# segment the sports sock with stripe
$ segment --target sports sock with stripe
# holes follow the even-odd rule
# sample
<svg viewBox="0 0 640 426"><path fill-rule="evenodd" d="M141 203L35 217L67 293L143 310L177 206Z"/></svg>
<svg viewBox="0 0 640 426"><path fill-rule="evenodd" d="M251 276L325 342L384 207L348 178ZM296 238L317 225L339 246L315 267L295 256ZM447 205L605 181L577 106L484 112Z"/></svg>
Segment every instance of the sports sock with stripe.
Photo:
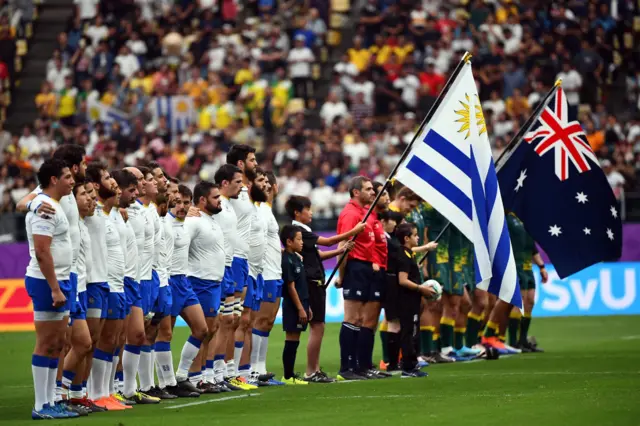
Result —
<svg viewBox="0 0 640 426"><path fill-rule="evenodd" d="M185 381L188 377L188 371L197 355L200 349L202 342L193 336L189 336L189 337L183 346L180 359L177 370L175 374L177 381Z"/></svg>
<svg viewBox="0 0 640 426"><path fill-rule="evenodd" d="M258 358L258 366L256 367L259 374L266 374L267 372L266 364L268 347L269 336L269 332L259 331L260 342L260 346Z"/></svg>
<svg viewBox="0 0 640 426"><path fill-rule="evenodd" d="M96 400L107 396L108 386L107 378L111 370L111 366L113 355L97 348L95 348L93 356L93 360L91 370L91 384L89 394L90 399Z"/></svg>
<svg viewBox="0 0 640 426"><path fill-rule="evenodd" d="M237 369L240 364L240 361L242 354L244 346L244 341L235 341L234 346L234 361L232 365L234 368L232 377L234 377L238 375L238 371ZM227 364L227 365L229 369L229 364Z"/></svg>
<svg viewBox="0 0 640 426"><path fill-rule="evenodd" d="M35 410L38 411L42 410L44 405L48 403L48 386L49 370L50 358L43 356L34 354L32 357L32 371L35 400Z"/></svg>
<svg viewBox="0 0 640 426"><path fill-rule="evenodd" d="M522 317L520 325L520 339L519 339L521 344L526 344L528 340L528 333L531 323L532 320L531 313L525 313Z"/></svg>
<svg viewBox="0 0 640 426"><path fill-rule="evenodd" d="M218 354L214 356L213 364L214 372L214 378L216 382L221 382L224 380L226 369L226 365L224 360L225 354Z"/></svg>
<svg viewBox="0 0 640 426"><path fill-rule="evenodd" d="M440 323L440 336L442 351L445 354L451 351L453 348L454 329L455 319L442 316Z"/></svg>
<svg viewBox="0 0 640 426"><path fill-rule="evenodd" d="M466 332L466 328L462 327L458 327L454 328L454 349L458 350L462 348L464 345L464 339Z"/></svg>
<svg viewBox="0 0 640 426"><path fill-rule="evenodd" d="M252 368L252 372L258 373L259 362L259 358L260 346L262 342L261 336L259 335L259 331L254 328L252 331L251 340L252 344L251 345L251 350L250 361Z"/></svg>
<svg viewBox="0 0 640 426"><path fill-rule="evenodd" d="M340 371L346 371L352 368L352 361L356 363L356 344L359 328L351 323L343 322L340 331L339 339L340 349Z"/></svg>
<svg viewBox="0 0 640 426"><path fill-rule="evenodd" d="M285 342L282 357L284 373L285 380L294 376L295 363L299 341L295 341L285 340Z"/></svg>
<svg viewBox="0 0 640 426"><path fill-rule="evenodd" d="M509 345L515 347L518 342L518 335L521 323L522 315L518 310L513 309L510 313L509 317L508 328L508 337Z"/></svg>
<svg viewBox="0 0 640 426"><path fill-rule="evenodd" d="M158 374L159 384L161 388L168 386L175 386L176 382L173 365L172 354L170 344L170 342L159 341L155 343L155 352L156 362L159 367L160 374ZM162 381L160 384L160 377L162 377Z"/></svg>
<svg viewBox="0 0 640 426"><path fill-rule="evenodd" d="M420 326L420 332L419 336L420 342L420 353L426 356L430 354L434 351L433 340L433 336L435 328L434 326Z"/></svg>
<svg viewBox="0 0 640 426"><path fill-rule="evenodd" d="M138 372L140 384L140 390L144 392L148 391L154 384L153 379L153 362L151 356L151 348L147 345L143 345L141 348L139 366Z"/></svg>
<svg viewBox="0 0 640 426"><path fill-rule="evenodd" d="M140 356L141 346L126 344L124 348L122 364L123 364L123 387L124 385L123 393L126 397L130 397L134 395L136 391L136 375L137 375L140 362Z"/></svg>
<svg viewBox="0 0 640 426"><path fill-rule="evenodd" d="M478 334L481 328L481 316L470 312L467 317L466 337L465 338L466 342L466 346L472 347L477 344L478 338Z"/></svg>

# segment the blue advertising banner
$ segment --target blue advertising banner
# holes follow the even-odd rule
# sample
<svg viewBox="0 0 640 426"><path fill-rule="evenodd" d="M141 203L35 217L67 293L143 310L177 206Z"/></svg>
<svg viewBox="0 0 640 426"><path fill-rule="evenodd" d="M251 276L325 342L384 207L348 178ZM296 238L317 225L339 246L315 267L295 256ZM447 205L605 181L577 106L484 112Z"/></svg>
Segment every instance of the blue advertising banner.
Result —
<svg viewBox="0 0 640 426"><path fill-rule="evenodd" d="M575 316L596 315L625 315L640 314L640 262L621 262L596 264L563 280L559 279L553 266L548 265L549 283L541 284L537 267L535 273L537 286L536 295L536 302L533 313L533 317ZM342 292L330 285L327 290L326 322L341 322L343 318L343 305ZM275 322L280 324L281 316L280 311ZM177 325L185 325L179 317ZM328 269L327 276L332 272Z"/></svg>

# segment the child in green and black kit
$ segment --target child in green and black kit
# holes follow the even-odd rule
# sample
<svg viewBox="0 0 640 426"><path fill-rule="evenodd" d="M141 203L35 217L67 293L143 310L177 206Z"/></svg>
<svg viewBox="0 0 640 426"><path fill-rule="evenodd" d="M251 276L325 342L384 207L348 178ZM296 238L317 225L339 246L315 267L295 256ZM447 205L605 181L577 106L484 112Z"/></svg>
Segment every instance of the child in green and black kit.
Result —
<svg viewBox="0 0 640 426"><path fill-rule="evenodd" d="M292 225L285 225L281 231L280 238L285 249L282 256L283 299L282 306L282 320L283 328L286 334L282 358L284 370L283 382L288 385L306 385L309 384L293 372L301 333L306 331L308 322L312 317L312 313L309 307L309 291L302 259L299 255L303 248L302 228Z"/></svg>

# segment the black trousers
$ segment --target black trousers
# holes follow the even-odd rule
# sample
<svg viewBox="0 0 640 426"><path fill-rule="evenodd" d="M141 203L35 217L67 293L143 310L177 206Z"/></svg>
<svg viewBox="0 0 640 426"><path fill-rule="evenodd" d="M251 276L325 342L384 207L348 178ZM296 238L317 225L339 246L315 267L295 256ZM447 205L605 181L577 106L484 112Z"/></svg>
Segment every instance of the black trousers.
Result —
<svg viewBox="0 0 640 426"><path fill-rule="evenodd" d="M402 369L406 371L413 370L417 365L417 354L415 346L415 340L418 336L420 311L420 296L417 292L415 295L402 295L399 299L400 305L398 311L398 315L401 328L400 333L400 346L402 353Z"/></svg>

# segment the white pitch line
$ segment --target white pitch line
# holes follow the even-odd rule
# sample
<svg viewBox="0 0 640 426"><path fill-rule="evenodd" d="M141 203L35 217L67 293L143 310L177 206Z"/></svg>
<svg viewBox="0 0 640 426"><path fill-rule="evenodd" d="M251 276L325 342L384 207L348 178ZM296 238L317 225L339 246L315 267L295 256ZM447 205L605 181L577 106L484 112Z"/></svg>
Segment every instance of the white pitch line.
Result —
<svg viewBox="0 0 640 426"><path fill-rule="evenodd" d="M247 394L232 396L224 397L202 401L200 401L189 403L164 407L164 409L175 409L206 404L211 403L221 402L231 400L245 398L249 397L260 396L260 394L255 393L253 394Z"/></svg>

